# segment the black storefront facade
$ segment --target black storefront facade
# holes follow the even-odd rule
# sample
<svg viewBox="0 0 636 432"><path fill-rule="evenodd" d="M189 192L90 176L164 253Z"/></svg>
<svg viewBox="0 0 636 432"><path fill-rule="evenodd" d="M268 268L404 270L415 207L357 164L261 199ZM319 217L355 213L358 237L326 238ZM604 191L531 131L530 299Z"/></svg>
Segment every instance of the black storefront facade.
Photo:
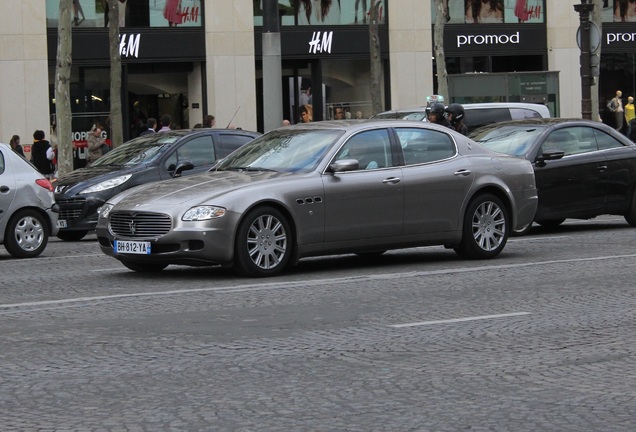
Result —
<svg viewBox="0 0 636 432"><path fill-rule="evenodd" d="M604 110L610 99L614 97L617 90L622 90L624 102L626 104L628 95L636 98L636 23L627 22L619 23L603 23L601 44L600 73L598 80L599 108L604 121L611 122Z"/></svg>
<svg viewBox="0 0 636 432"><path fill-rule="evenodd" d="M292 123L300 122L299 110L302 105L310 105L313 121L333 119L335 107L342 107L350 118L366 118L371 116L370 85L370 38L368 26L306 26L282 27L280 34L281 38L281 54L283 89L283 116ZM262 27L255 27L255 45L256 57L258 130L263 129L262 55ZM386 25L380 25L378 31L381 51L383 100L389 100L388 34Z"/></svg>
<svg viewBox="0 0 636 432"><path fill-rule="evenodd" d="M133 28L121 29L119 47L122 66L122 114L124 121L124 141L137 136L141 127L139 123L149 117L159 118L164 114L171 114L174 124L183 127L189 127L189 94L198 94L196 107L205 110L205 85L196 89L188 88L189 74L201 73L200 82L205 83L205 34L202 27L177 29ZM72 68L70 89L73 118L73 138L77 166L83 165L86 136L93 124L99 124L104 130L104 137L109 138L110 76L109 43L108 30L92 28L72 32ZM57 52L57 30L49 29L47 38L49 66L50 112L55 113L55 72Z"/></svg>
<svg viewBox="0 0 636 432"><path fill-rule="evenodd" d="M539 103L547 105L553 115L559 115L558 72L548 72L546 26L542 23L523 23L519 24L475 24L445 25L444 37L447 71L449 75L449 94L450 102L465 103L488 102L520 102Z"/></svg>

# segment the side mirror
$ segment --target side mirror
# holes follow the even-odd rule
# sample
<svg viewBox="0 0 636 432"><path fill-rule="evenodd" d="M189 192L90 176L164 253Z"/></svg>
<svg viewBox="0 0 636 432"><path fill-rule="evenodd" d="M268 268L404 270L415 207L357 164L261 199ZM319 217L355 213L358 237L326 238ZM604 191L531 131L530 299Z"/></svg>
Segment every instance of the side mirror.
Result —
<svg viewBox="0 0 636 432"><path fill-rule="evenodd" d="M359 161L355 159L343 159L334 162L329 165L330 171L333 172L344 172L358 170L359 168Z"/></svg>
<svg viewBox="0 0 636 432"><path fill-rule="evenodd" d="M185 161L178 164L173 175L173 178L180 177L182 172L184 171L191 170L194 168L194 164L189 161Z"/></svg>
<svg viewBox="0 0 636 432"><path fill-rule="evenodd" d="M553 160L557 160L563 158L565 154L563 151L551 150L542 153L538 155L535 161L536 165L541 167L546 165L545 161Z"/></svg>

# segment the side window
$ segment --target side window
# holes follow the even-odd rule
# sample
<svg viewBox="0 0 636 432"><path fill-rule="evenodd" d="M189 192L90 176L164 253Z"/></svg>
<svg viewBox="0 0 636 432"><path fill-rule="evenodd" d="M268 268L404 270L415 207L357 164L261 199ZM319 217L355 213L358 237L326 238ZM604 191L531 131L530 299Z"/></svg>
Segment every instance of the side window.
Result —
<svg viewBox="0 0 636 432"><path fill-rule="evenodd" d="M511 116L512 120L520 120L530 118L540 118L542 117L540 113L536 111L530 109L520 108L510 108Z"/></svg>
<svg viewBox="0 0 636 432"><path fill-rule="evenodd" d="M0 154L0 175L2 175L5 171L5 162L4 155L1 151Z"/></svg>
<svg viewBox="0 0 636 432"><path fill-rule="evenodd" d="M165 164L166 170L171 171L175 169L178 164L188 160L193 163L195 167L210 165L216 160L214 148L211 136L199 136L187 142L177 149L167 160Z"/></svg>
<svg viewBox="0 0 636 432"><path fill-rule="evenodd" d="M253 139L253 137L246 135L233 134L219 133L215 138L217 145L218 152L217 157L219 159L225 157L232 152Z"/></svg>
<svg viewBox="0 0 636 432"><path fill-rule="evenodd" d="M565 156L590 152L598 150L592 131L586 127L571 127L553 131L546 139L542 146L542 151L563 151Z"/></svg>
<svg viewBox="0 0 636 432"><path fill-rule="evenodd" d="M594 129L594 134L598 148L601 150L624 147L622 143L614 138L608 134L600 130Z"/></svg>
<svg viewBox="0 0 636 432"><path fill-rule="evenodd" d="M404 155L406 165L411 165L438 161L450 158L455 155L455 146L453 141L449 135L438 131L412 128L398 128L396 130Z"/></svg>
<svg viewBox="0 0 636 432"><path fill-rule="evenodd" d="M336 160L349 159L357 159L359 163L359 170L367 170L388 167L394 166L392 156L389 135L387 129L377 129L379 130L365 131L357 134L350 138L340 150L336 156Z"/></svg>
<svg viewBox="0 0 636 432"><path fill-rule="evenodd" d="M510 110L507 108L493 108L481 109L475 108L477 109L467 109L465 112L465 117L464 122L470 131L471 130L480 126L511 120Z"/></svg>

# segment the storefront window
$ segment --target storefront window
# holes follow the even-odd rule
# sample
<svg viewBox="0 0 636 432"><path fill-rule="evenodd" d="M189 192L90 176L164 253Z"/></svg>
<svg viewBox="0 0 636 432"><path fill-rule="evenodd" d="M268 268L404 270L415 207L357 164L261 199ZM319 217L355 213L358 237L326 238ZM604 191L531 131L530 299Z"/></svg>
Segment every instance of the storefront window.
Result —
<svg viewBox="0 0 636 432"><path fill-rule="evenodd" d="M516 23L543 23L545 20L545 0L442 0L447 4L448 12L447 23L452 24L481 24ZM434 24L436 17L436 11L435 2L431 0L432 19Z"/></svg>
<svg viewBox="0 0 636 432"><path fill-rule="evenodd" d="M367 24L369 20L369 9L375 0L279 0L278 7L282 26L309 25L340 25ZM254 26L263 26L263 0L254 0ZM386 22L386 4L388 0L382 0L379 10L381 24Z"/></svg>
<svg viewBox="0 0 636 432"><path fill-rule="evenodd" d="M123 0L111 0L117 2L120 14L119 27L201 27L202 19L201 0ZM104 27L108 25L107 0L73 0L72 18L74 27ZM59 0L46 0L47 27L57 27L59 15Z"/></svg>
<svg viewBox="0 0 636 432"><path fill-rule="evenodd" d="M632 0L603 0L603 12L602 16L604 22L636 22L636 1Z"/></svg>

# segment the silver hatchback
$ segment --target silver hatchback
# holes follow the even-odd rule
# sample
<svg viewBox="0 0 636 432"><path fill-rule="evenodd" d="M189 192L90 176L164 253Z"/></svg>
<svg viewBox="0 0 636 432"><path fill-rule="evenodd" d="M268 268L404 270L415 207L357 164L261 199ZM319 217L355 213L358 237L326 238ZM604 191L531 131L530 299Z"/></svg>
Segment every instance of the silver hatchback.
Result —
<svg viewBox="0 0 636 432"><path fill-rule="evenodd" d="M537 195L532 167L529 161L496 153L449 129L428 123L405 121L351 121L305 123L271 131L233 152L207 173L133 188L110 199L101 209L96 232L102 251L134 271L159 271L171 264L202 266L215 264L232 265L238 273L250 276L273 276L303 257L343 253L380 254L387 250L428 245L445 245L468 259L486 259L495 257L502 251L511 232L529 225L536 209Z"/></svg>
<svg viewBox="0 0 636 432"><path fill-rule="evenodd" d="M0 144L0 244L4 245L9 254L17 258L31 258L40 255L45 248L51 235L56 235L58 214L54 198L53 188L49 180L45 178L28 162L5 144Z"/></svg>

